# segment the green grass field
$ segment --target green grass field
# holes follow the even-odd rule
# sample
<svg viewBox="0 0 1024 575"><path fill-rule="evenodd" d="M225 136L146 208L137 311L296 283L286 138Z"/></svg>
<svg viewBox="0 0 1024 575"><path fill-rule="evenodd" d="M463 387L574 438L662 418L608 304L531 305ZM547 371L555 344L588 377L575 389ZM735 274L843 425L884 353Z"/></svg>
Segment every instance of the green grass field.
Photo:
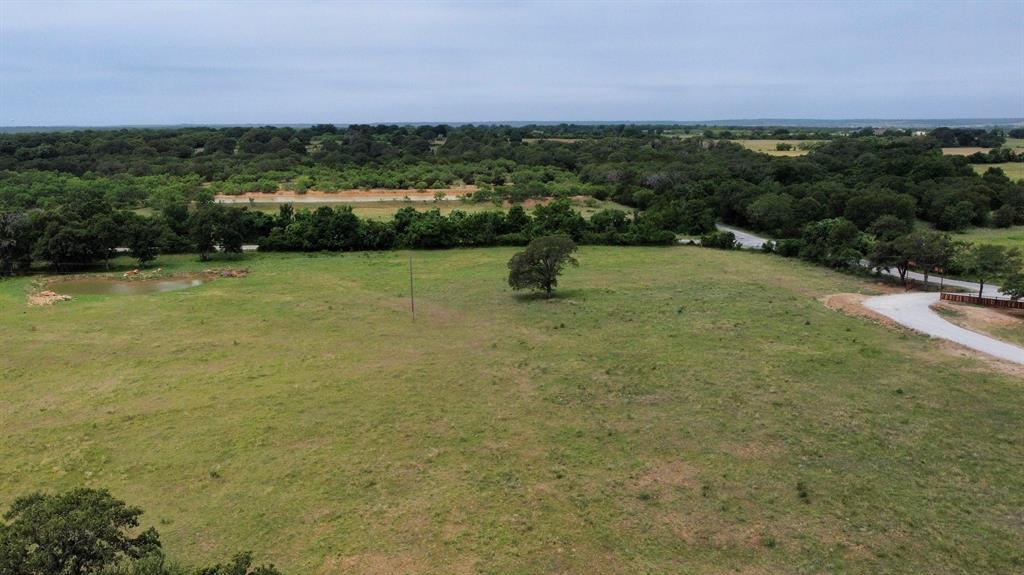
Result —
<svg viewBox="0 0 1024 575"><path fill-rule="evenodd" d="M954 235L955 239L977 243L985 243L1003 245L1010 247L1016 247L1024 251L1024 226L1016 226L1008 228L973 228L964 233Z"/></svg>
<svg viewBox="0 0 1024 575"><path fill-rule="evenodd" d="M1007 138L1003 146L1004 147L1013 149L1019 151L1024 150L1024 139L1020 138Z"/></svg>
<svg viewBox="0 0 1024 575"><path fill-rule="evenodd" d="M99 485L147 511L142 521L159 529L169 555L200 563L219 560L246 548L292 573L1014 573L1024 563L1024 389L1019 378L994 372L978 361L944 354L939 343L828 310L815 298L835 292L871 292L873 284L774 256L683 247L637 248L584 247L577 253L581 266L563 276L560 297L550 301L519 296L505 286L505 264L514 250L503 248L415 252L417 321L408 314L407 252L254 255L232 265L252 268L247 279L220 279L197 288L146 296L85 296L44 309L24 305L31 279L0 281L0 506L29 491ZM211 267L185 257L164 257L156 264L177 272Z"/></svg>
<svg viewBox="0 0 1024 575"><path fill-rule="evenodd" d="M983 175L989 168L996 167L1001 168L1007 177L1015 181L1024 179L1024 162L1005 162L1007 163L989 164L972 164L974 171Z"/></svg>

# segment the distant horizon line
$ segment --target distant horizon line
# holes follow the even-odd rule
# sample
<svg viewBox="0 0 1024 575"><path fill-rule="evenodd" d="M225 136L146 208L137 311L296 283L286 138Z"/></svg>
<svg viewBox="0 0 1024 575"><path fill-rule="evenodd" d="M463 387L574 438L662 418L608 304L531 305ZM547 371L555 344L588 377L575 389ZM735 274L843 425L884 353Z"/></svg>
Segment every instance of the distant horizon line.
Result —
<svg viewBox="0 0 1024 575"><path fill-rule="evenodd" d="M0 125L0 131L63 130L86 130L183 128L200 127L219 128L242 127L308 127L324 124L345 127L356 125L380 125L403 126L442 125L458 126L477 125L520 127L534 125L540 126L573 125L659 125L735 127L802 127L806 128L903 127L936 127L999 126L1024 125L1024 117L948 117L926 118L874 118L868 117L832 118L767 117L763 118L692 120L491 120L469 121L382 121L348 122L317 121L309 122L255 122L223 123L201 122L150 123L98 124L12 124Z"/></svg>

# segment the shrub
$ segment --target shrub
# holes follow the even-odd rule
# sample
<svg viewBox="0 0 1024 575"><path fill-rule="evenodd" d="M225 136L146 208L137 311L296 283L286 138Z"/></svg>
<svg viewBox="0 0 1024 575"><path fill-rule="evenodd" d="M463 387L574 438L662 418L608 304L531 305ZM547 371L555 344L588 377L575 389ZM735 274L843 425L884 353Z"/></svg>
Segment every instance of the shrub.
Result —
<svg viewBox="0 0 1024 575"><path fill-rule="evenodd" d="M734 232L724 231L715 231L701 236L701 246L709 248L724 249L728 250L736 248L737 244Z"/></svg>

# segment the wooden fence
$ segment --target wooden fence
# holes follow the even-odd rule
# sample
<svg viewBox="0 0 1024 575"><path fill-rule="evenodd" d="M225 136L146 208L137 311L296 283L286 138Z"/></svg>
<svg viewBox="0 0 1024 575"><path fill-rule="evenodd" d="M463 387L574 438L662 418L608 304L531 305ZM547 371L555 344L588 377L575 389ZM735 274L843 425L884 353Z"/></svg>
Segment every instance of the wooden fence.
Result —
<svg viewBox="0 0 1024 575"><path fill-rule="evenodd" d="M966 303L991 307L1017 309L1024 309L1024 300L1018 300L1016 301L1004 298L979 297L976 295L962 294L942 292L940 296L941 300Z"/></svg>

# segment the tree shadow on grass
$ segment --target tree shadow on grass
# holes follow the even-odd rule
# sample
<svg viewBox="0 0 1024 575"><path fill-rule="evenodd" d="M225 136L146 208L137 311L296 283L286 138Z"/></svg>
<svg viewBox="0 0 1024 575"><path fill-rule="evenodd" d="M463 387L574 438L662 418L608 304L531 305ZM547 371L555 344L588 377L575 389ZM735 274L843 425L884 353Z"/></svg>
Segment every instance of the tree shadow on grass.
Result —
<svg viewBox="0 0 1024 575"><path fill-rule="evenodd" d="M548 301L551 302L564 301L578 299L584 296L586 290L578 289L555 289L549 298L545 292L541 291L517 292L512 295L517 301L522 302Z"/></svg>

